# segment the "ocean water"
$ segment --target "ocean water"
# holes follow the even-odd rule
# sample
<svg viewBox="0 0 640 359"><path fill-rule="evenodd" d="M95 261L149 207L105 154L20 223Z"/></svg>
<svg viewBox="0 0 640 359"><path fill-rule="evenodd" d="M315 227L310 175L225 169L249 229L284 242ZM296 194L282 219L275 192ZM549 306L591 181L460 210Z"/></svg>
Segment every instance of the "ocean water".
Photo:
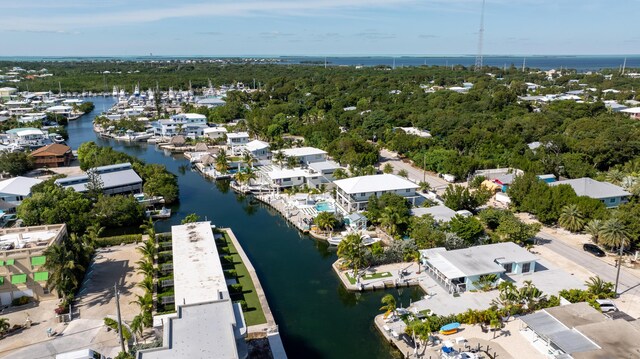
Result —
<svg viewBox="0 0 640 359"><path fill-rule="evenodd" d="M0 61L23 61L34 62L45 61L52 62L75 61L89 61L93 62L108 61L164 61L199 60L211 60L223 62L276 63L285 64L301 64L322 66L326 63L330 66L377 66L382 65L399 67L428 65L447 66L457 65L470 66L475 65L475 56L341 56L228 56L224 57L214 56L195 55L193 56L123 56L81 57L45 56L41 57L23 56L0 56ZM594 71L611 68L620 68L626 60L626 68L640 68L640 55L604 55L600 56L584 55L569 56L561 55L542 56L538 55L522 56L504 56L486 55L484 59L484 65L502 67L515 66L519 68L523 66L545 70L564 68L574 69L581 72Z"/></svg>

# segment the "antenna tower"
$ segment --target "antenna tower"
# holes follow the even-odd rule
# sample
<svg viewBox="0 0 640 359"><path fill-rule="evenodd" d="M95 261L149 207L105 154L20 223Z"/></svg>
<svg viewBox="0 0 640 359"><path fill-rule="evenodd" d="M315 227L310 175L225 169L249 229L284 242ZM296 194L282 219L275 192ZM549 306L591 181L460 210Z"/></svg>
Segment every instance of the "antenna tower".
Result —
<svg viewBox="0 0 640 359"><path fill-rule="evenodd" d="M475 62L475 69L476 71L480 71L483 66L483 43L484 25L484 21L485 1L487 0L483 0L482 2L482 6L480 26L478 34L478 50Z"/></svg>

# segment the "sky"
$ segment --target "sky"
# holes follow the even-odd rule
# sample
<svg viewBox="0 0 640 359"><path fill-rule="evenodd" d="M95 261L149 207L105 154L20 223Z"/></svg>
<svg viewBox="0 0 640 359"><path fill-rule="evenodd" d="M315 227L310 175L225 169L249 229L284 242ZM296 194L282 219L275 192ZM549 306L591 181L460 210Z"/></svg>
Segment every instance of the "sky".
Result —
<svg viewBox="0 0 640 359"><path fill-rule="evenodd" d="M475 55L478 51L478 45L482 0L139 0L0 0L0 56L82 56L191 55L226 56L259 55L269 56L286 55L394 55ZM483 55L581 55L640 54L640 28L635 17L640 13L640 0L496 0L486 0L485 10Z"/></svg>

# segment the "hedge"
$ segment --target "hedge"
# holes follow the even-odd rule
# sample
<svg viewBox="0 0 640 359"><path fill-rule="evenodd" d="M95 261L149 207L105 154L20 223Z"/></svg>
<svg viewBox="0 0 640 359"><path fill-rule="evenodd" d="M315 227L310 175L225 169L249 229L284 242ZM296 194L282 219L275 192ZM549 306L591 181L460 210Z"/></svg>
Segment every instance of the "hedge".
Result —
<svg viewBox="0 0 640 359"><path fill-rule="evenodd" d="M128 235L123 235L108 237L104 237L96 239L95 243L97 248L121 245L122 243L127 244L134 243L142 241L142 234L126 234Z"/></svg>

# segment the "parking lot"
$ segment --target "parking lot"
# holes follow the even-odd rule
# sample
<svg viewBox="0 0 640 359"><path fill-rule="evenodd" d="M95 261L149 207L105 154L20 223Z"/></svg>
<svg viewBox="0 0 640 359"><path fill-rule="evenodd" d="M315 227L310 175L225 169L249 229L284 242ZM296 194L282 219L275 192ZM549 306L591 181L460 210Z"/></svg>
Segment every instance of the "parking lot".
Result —
<svg viewBox="0 0 640 359"><path fill-rule="evenodd" d="M141 258L135 248L135 244L108 248L97 251L94 260L90 266L73 308L74 318L69 324L57 323L53 309L58 306L56 300L41 303L36 307L7 315L12 324L23 324L27 313L35 325L19 334L0 340L0 357L31 358L54 358L56 354L90 347L106 356L115 357L119 351L117 336L113 331L107 331L103 323L105 316L115 318L116 312L114 285L118 287L123 320L129 323L138 312L136 304L130 304L135 298L135 294L141 294L142 290L134 286L143 278L135 272L135 262ZM56 335L48 337L46 328L51 328Z"/></svg>

